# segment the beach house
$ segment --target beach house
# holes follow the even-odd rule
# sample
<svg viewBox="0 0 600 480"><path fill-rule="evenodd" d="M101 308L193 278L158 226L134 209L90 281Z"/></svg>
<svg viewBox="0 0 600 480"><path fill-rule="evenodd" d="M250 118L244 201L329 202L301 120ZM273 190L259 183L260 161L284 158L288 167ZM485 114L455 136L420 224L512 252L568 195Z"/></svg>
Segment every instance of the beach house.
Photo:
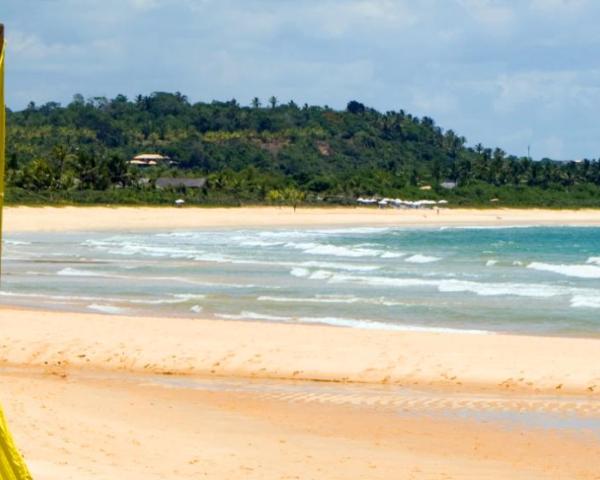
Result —
<svg viewBox="0 0 600 480"><path fill-rule="evenodd" d="M177 190L184 189L200 189L205 186L207 181L206 178L195 178L173 177L175 178L167 177L161 177L156 180L155 185L157 189L173 189Z"/></svg>
<svg viewBox="0 0 600 480"><path fill-rule="evenodd" d="M170 158L159 154L151 154L145 153L136 156L128 162L130 165L134 165L142 167L155 166L159 165L159 164L169 162Z"/></svg>

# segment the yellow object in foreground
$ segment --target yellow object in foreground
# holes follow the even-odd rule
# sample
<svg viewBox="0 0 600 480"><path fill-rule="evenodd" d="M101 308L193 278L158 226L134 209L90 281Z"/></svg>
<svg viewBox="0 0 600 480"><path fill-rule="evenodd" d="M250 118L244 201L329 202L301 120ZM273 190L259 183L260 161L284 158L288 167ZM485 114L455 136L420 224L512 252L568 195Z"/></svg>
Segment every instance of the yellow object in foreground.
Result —
<svg viewBox="0 0 600 480"><path fill-rule="evenodd" d="M0 480L31 480L31 476L20 454L15 446L7 426L1 407L0 408ZM0 24L0 203L0 242L1 240L1 210L3 205L4 195L4 168L5 146L5 112L4 89L4 51L3 26Z"/></svg>
<svg viewBox="0 0 600 480"><path fill-rule="evenodd" d="M0 480L31 480L31 476L20 454L15 446L9 431L1 407L0 410Z"/></svg>
<svg viewBox="0 0 600 480"><path fill-rule="evenodd" d="M2 222L3 218L2 213L4 203L5 181L4 183L5 161L6 117L4 91L4 79L5 53L4 30L4 26L0 23L0 247L1 249L2 232ZM1 271L1 257L0 259L0 273Z"/></svg>

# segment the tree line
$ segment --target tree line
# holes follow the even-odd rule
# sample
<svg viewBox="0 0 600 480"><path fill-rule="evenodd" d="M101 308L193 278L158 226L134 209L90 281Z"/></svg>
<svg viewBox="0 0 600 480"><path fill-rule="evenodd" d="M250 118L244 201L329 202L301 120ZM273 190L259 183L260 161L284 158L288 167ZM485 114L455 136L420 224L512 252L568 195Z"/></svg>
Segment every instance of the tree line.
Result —
<svg viewBox="0 0 600 480"><path fill-rule="evenodd" d="M444 198L456 205L486 205L493 199L507 205L574 206L600 206L600 162L592 159L575 162L537 161L508 154L499 148L469 147L465 138L450 130L444 130L428 117L419 118L402 110L381 112L354 101L349 102L345 110L280 102L273 96L265 104L257 97L244 107L235 100L191 103L182 93L157 92L147 96L140 95L131 100L120 94L112 99L101 97L87 99L77 94L67 106L52 102L39 106L32 103L22 111L7 112L7 201L23 203L166 203L181 195L193 203L217 204L268 203L327 203L350 204L359 196L399 197L409 199ZM208 180L202 190L157 190L153 185L157 177L204 177ZM129 164L128 160L142 152L161 153L175 162L144 169ZM445 182L454 182L458 187L449 190L442 187Z"/></svg>

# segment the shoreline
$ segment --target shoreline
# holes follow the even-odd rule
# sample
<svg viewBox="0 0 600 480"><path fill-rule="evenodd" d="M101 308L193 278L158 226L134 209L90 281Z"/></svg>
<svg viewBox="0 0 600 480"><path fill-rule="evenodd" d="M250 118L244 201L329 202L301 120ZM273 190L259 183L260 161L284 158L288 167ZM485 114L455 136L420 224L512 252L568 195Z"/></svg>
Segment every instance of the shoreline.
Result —
<svg viewBox="0 0 600 480"><path fill-rule="evenodd" d="M217 478L225 480L341 479L400 480L462 479L468 477L504 480L596 479L595 463L600 453L600 337L527 336L523 334L373 330L320 325L175 317L128 316L0 306L0 400L16 440L36 480L140 480ZM578 211L500 210L446 210L439 212L356 209L314 209L295 212L282 208L200 209L95 207L36 208L7 208L6 232L128 231L224 228L429 227L559 225L600 226L600 210Z"/></svg>
<svg viewBox="0 0 600 480"><path fill-rule="evenodd" d="M130 317L0 308L0 398L16 440L35 478L42 480L100 480L113 477L129 480L204 478L274 480L310 477L319 480L366 478L377 480L424 480L472 476L491 479L548 480L558 478L589 480L596 478L595 460L600 454L600 339L584 339L456 334L449 343L447 333L370 331L321 326L172 318ZM178 445L165 457L165 445Z"/></svg>
<svg viewBox="0 0 600 480"><path fill-rule="evenodd" d="M544 337L497 334L483 335L348 329L328 326L255 322L143 317L40 311L2 307L0 311L0 329L4 332L0 352L0 365L6 367L27 367L60 376L81 370L218 378L239 378L392 385L449 391L575 395L596 398L600 395L600 338Z"/></svg>
<svg viewBox="0 0 600 480"><path fill-rule="evenodd" d="M295 213L291 207L261 207L215 208L189 207L184 208L162 207L68 207L6 207L4 215L4 228L6 233L85 231L142 231L216 228L339 227L458 227L562 226L600 226L600 209L564 210L530 209L458 209L422 210L382 210L364 207L338 207L298 208Z"/></svg>
<svg viewBox="0 0 600 480"><path fill-rule="evenodd" d="M494 336L563 339L581 339L600 340L600 332L559 333L554 332L495 330L443 327L428 327L417 325L408 325L388 324L381 322L376 326L365 327L340 325L333 323L304 322L300 320L289 321L277 320L265 320L253 318L231 318L215 316L202 318L195 314L189 314L169 315L164 313L151 316L143 314L136 314L103 312L99 310L66 310L61 307L53 308L47 306L37 307L29 305L12 304L5 301L0 304L0 317L3 310L10 311L48 313L53 314L114 317L129 318L149 318L166 321L173 319L181 320L226 323L254 323L262 325L296 325L308 327L323 327L336 330L350 330L364 332L374 331L401 334L422 334L471 336L475 337L486 336Z"/></svg>

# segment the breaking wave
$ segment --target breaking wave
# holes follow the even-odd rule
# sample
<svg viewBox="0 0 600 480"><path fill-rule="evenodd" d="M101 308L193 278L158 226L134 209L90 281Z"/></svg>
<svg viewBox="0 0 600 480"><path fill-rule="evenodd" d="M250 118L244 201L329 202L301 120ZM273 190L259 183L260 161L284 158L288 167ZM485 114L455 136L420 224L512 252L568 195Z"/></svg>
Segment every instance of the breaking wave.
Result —
<svg viewBox="0 0 600 480"><path fill-rule="evenodd" d="M411 256L404 260L409 263L424 264L437 262L441 260L441 258L437 257L418 254Z"/></svg>
<svg viewBox="0 0 600 480"><path fill-rule="evenodd" d="M600 266L592 265L588 264L584 265L553 264L538 262L534 262L529 264L527 268L540 271L550 272L570 277L590 279L600 278Z"/></svg>
<svg viewBox="0 0 600 480"><path fill-rule="evenodd" d="M600 295L587 296L585 295L574 295L571 300L571 306L575 308L583 308L600 309Z"/></svg>
<svg viewBox="0 0 600 480"><path fill-rule="evenodd" d="M458 333L481 334L488 334L492 332L483 330L444 328L445 327L435 327L412 325L402 325L371 320L324 316L325 317L310 317L302 316L298 317L270 315L247 311L244 311L238 314L217 314L216 316L223 319L234 320L252 320L282 322L288 323L293 322L308 324L316 324L358 329L373 330L403 331L439 333Z"/></svg>
<svg viewBox="0 0 600 480"><path fill-rule="evenodd" d="M123 308L111 305L99 304L91 304L87 306L87 308L94 311L107 314L123 314L127 312L127 310Z"/></svg>

